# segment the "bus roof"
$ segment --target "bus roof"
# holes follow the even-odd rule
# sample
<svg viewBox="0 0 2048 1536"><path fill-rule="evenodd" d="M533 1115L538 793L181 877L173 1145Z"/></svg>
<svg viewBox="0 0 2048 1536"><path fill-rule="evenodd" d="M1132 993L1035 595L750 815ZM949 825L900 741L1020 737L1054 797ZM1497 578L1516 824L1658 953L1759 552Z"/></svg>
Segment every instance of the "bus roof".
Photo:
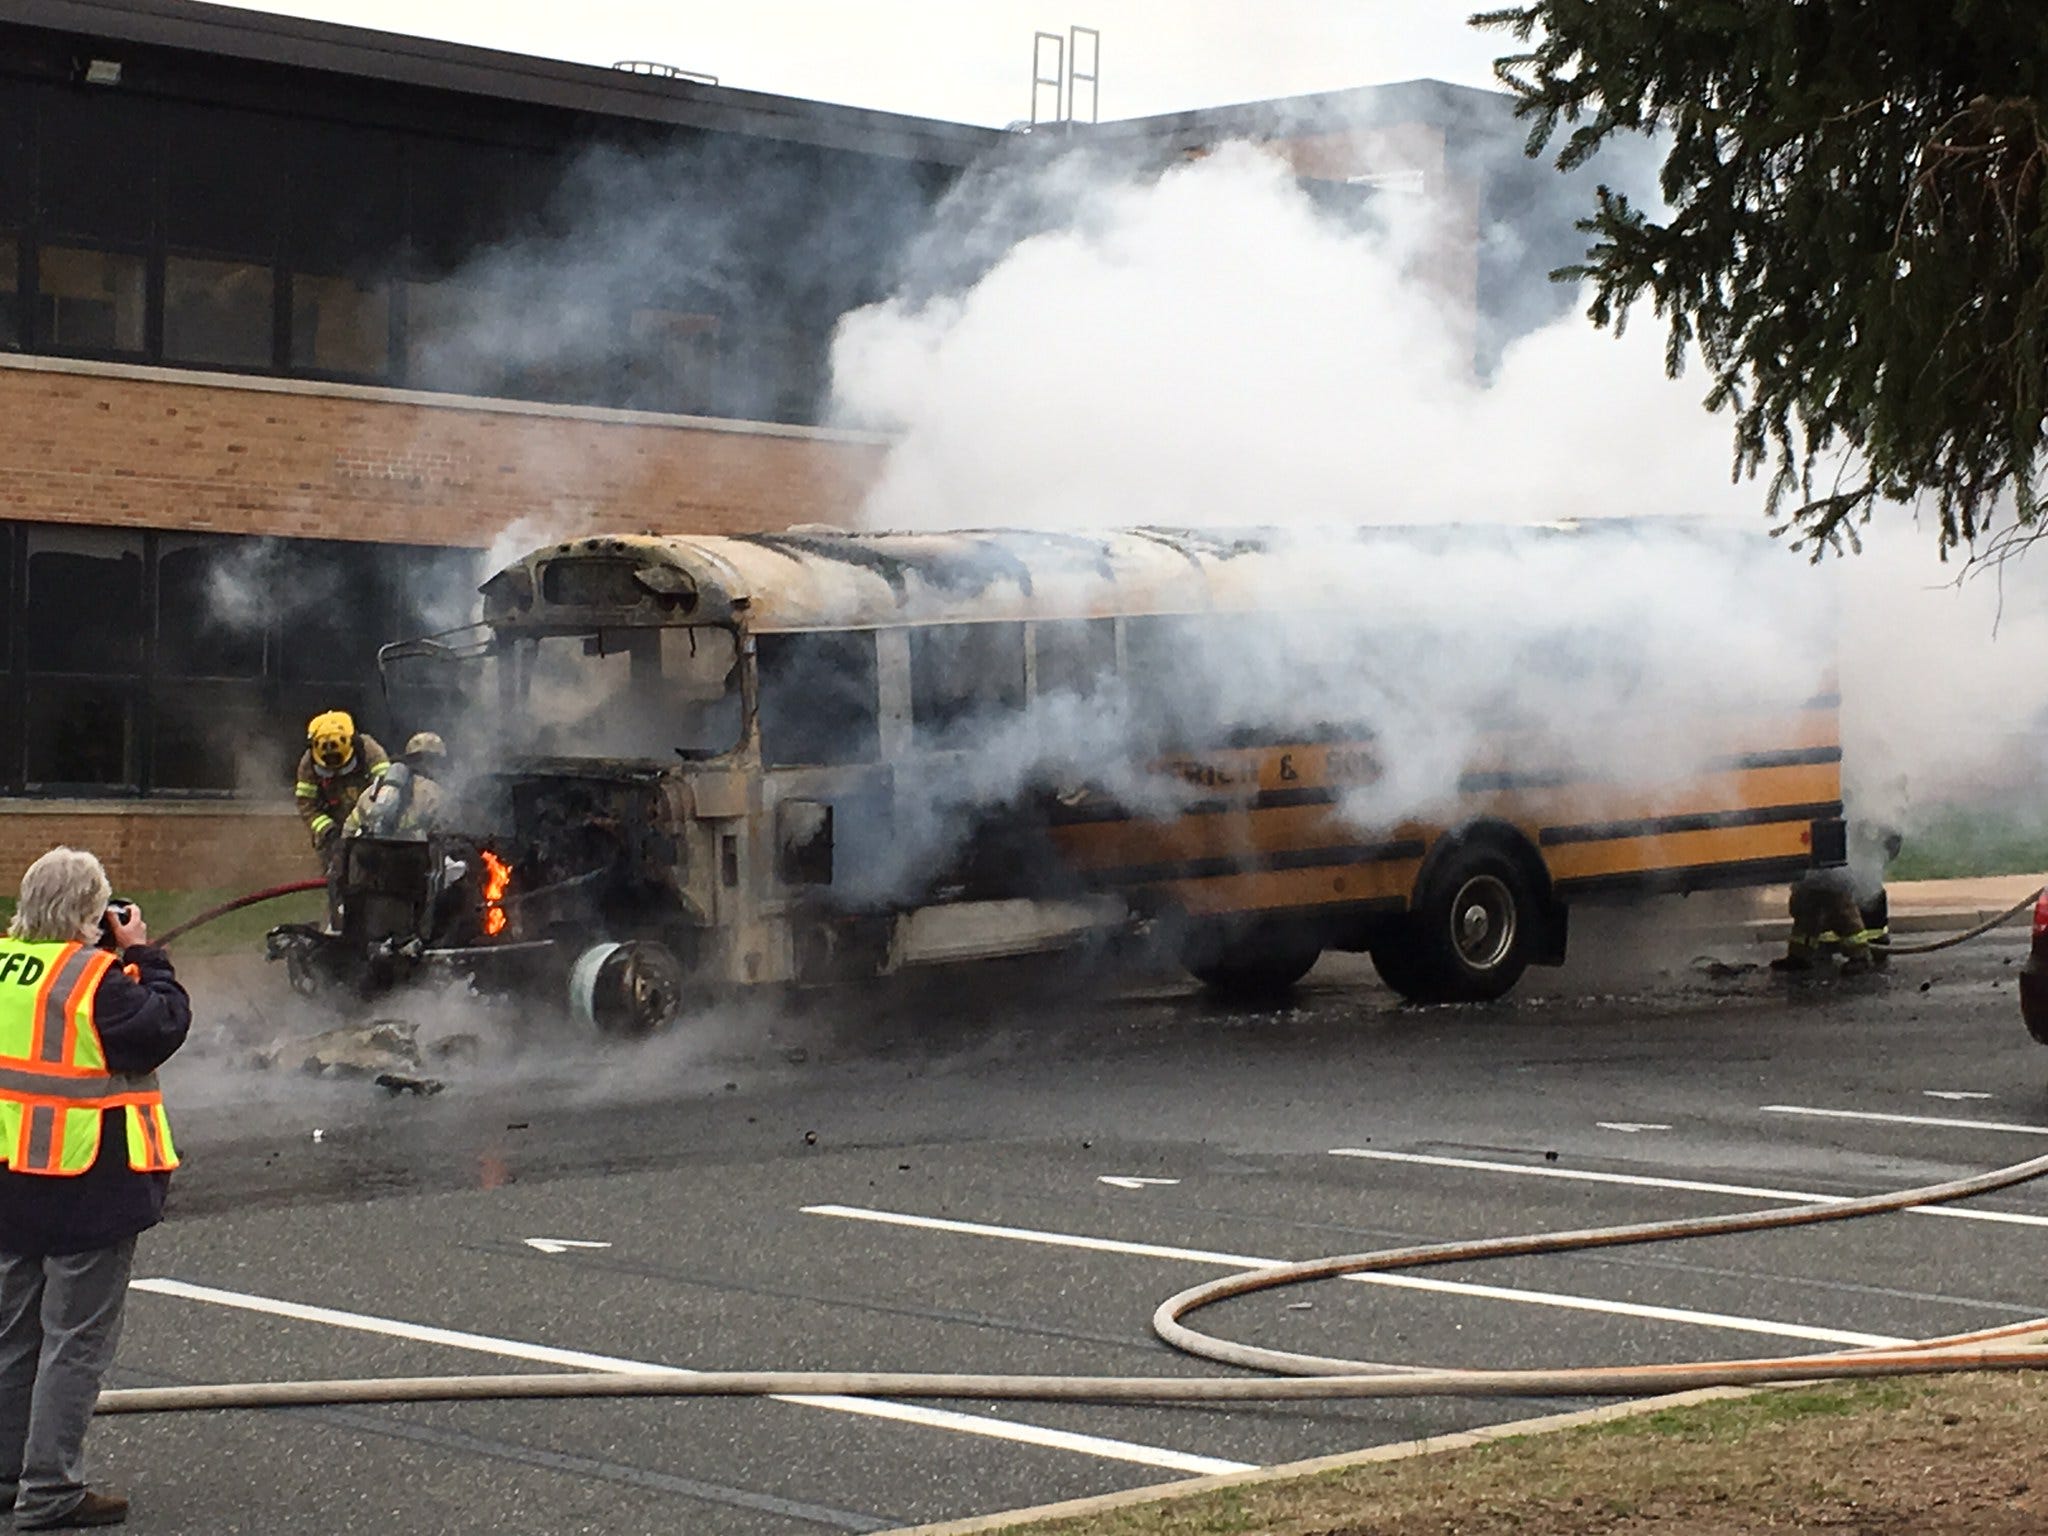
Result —
<svg viewBox="0 0 2048 1536"><path fill-rule="evenodd" d="M908 624L1253 610L1273 607L1276 593L1302 584L1318 551L1386 540L1441 548L1445 554L1539 538L1702 531L1698 522L1672 518L1591 520L1550 524L1239 530L1144 527L1102 532L1059 532L1010 529L861 533L810 527L735 536L598 535L536 549L485 583L487 621L537 625L595 623L607 590L650 611L637 622L720 621L743 611L753 629L766 631L885 627ZM614 587L548 579L547 568L557 562L604 563L621 575ZM516 606L503 600L515 586L527 596ZM690 595L660 608L661 592Z"/></svg>

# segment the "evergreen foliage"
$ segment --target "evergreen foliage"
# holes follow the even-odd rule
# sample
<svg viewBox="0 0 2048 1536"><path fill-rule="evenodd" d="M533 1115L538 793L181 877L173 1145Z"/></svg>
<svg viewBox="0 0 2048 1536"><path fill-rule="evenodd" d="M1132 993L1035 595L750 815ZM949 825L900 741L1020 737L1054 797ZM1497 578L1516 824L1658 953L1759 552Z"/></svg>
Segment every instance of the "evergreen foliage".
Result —
<svg viewBox="0 0 2048 1536"><path fill-rule="evenodd" d="M1649 130L1670 135L1660 183L1668 214L1600 188L1586 261L1558 275L1592 280L1594 323L1619 330L1644 296L1668 323L1667 366L1675 377L1693 345L1714 376L1708 406L1734 410L1736 473L1769 472L1769 507L1785 529L1816 550L1858 545L1857 530L1880 502L1932 504L1943 554L1992 533L2008 542L2046 532L2038 483L2044 434L2044 321L2048 321L2048 229L2042 191L2048 168L2048 0L1544 0L1476 15L1473 24L1508 30L1525 48L1495 65L1532 123L1528 153L1539 155L1564 128L1559 165L1580 165L1611 135Z"/></svg>

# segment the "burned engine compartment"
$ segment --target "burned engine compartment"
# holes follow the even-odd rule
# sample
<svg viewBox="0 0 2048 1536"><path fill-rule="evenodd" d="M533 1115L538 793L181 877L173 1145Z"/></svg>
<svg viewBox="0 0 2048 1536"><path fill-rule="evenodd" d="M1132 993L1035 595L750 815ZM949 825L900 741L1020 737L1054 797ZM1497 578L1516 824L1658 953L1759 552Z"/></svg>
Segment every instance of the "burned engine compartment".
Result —
<svg viewBox="0 0 2048 1536"><path fill-rule="evenodd" d="M669 930L683 908L679 884L684 871L684 844L674 820L662 770L651 765L579 764L535 766L492 778L466 809L474 824L495 828L489 840L512 865L512 883L504 901L508 937L628 936Z"/></svg>
<svg viewBox="0 0 2048 1536"><path fill-rule="evenodd" d="M680 892L683 851L660 768L649 764L579 763L532 765L470 781L450 803L443 829L416 838L351 837L341 845L331 886L328 924L284 924L267 935L267 955L287 964L294 986L307 993L335 986L369 997L435 969L459 975L486 993L541 984L558 995L571 969L594 946L655 936L675 945L685 907Z"/></svg>

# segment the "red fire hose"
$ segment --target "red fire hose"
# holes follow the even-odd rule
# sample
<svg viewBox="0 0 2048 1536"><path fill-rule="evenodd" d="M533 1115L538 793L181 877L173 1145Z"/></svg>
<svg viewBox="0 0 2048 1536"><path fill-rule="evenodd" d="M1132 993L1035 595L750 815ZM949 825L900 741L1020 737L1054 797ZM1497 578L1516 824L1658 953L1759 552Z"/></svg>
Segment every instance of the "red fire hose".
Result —
<svg viewBox="0 0 2048 1536"><path fill-rule="evenodd" d="M166 946L187 933L235 911L293 894L326 889L325 879L307 879L256 891L211 908L183 921L152 941L158 946Z"/></svg>

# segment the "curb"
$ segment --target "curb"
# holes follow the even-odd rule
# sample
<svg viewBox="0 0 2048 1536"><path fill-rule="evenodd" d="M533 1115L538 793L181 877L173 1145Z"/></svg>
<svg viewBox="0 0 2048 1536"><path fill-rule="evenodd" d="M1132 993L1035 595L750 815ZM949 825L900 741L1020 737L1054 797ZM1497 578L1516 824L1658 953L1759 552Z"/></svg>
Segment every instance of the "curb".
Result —
<svg viewBox="0 0 2048 1536"><path fill-rule="evenodd" d="M1895 934L1949 934L1960 933L1998 916L2004 908L1950 909L1919 912L1892 913L1888 927ZM1742 925L1750 940L1761 943L1783 943L1790 933L1791 927L1787 918L1754 919ZM2013 917L2006 926L2020 929L2026 914L2022 913Z"/></svg>
<svg viewBox="0 0 2048 1536"><path fill-rule="evenodd" d="M1711 1387L1566 1413L1505 1422L1466 1431L1227 1474L1192 1478L959 1520L891 1529L876 1536L969 1536L1047 1520L1079 1517L1142 1504L1171 1502L1216 1491L1284 1481L1372 1464L1471 1448L1499 1441L1626 1419L1700 1403L1744 1398L1771 1388Z"/></svg>

